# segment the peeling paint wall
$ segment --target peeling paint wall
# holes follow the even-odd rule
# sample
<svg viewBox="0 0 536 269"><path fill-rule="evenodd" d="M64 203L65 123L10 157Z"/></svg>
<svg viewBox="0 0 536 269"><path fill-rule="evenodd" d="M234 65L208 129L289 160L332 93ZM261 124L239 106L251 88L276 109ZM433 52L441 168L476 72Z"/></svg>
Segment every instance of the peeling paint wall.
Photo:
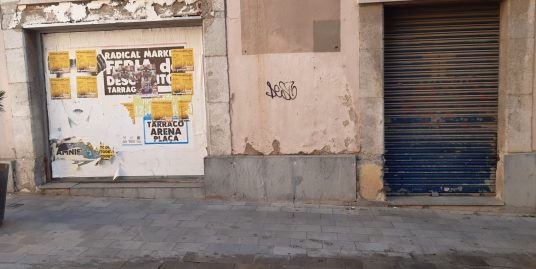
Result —
<svg viewBox="0 0 536 269"><path fill-rule="evenodd" d="M241 5L244 1L234 0L228 2L228 41L230 74L232 149L234 154L260 155L277 154L330 154L359 152L358 121L356 105L356 94L358 86L358 57L357 53L358 33L358 5L354 1L334 0L314 1L318 7L313 10L303 9L300 1L259 1L263 4L246 6L256 10L241 10ZM340 47L330 52L315 52L314 39L314 15L323 11L330 13L322 15L323 20L340 20L331 25L340 25ZM270 40L271 45L261 46L253 40L244 40L243 27L248 27L241 17L244 14L259 14L267 11L271 11L261 17L269 22L259 29L266 32L265 40ZM296 19L288 18L277 23L281 14L295 14ZM292 38L309 38L295 46ZM275 31L291 28L284 30L284 34L272 35ZM244 46L252 47L253 51L244 52ZM297 20L297 26L287 24ZM309 11L315 14L303 14Z"/></svg>
<svg viewBox="0 0 536 269"><path fill-rule="evenodd" d="M8 28L30 27L34 25L62 23L90 23L112 21L118 21L141 20L154 21L168 18L192 16L201 16L202 2L199 0L131 0L127 1L113 0L98 0L87 2L64 2L52 4L19 5L15 13L9 22Z"/></svg>

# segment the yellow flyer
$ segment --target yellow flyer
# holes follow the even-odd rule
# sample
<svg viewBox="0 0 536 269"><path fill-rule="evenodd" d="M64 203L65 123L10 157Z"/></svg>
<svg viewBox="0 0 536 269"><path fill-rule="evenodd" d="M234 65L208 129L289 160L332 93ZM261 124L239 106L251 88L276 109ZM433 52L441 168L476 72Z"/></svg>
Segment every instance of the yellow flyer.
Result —
<svg viewBox="0 0 536 269"><path fill-rule="evenodd" d="M172 65L172 72L176 73L177 72L193 71L194 69L194 50L190 48L185 48L187 49L172 49L171 51Z"/></svg>
<svg viewBox="0 0 536 269"><path fill-rule="evenodd" d="M99 152L103 160L110 160L115 156L115 152L113 148L110 148L110 147L106 145L100 144L99 148Z"/></svg>
<svg viewBox="0 0 536 269"><path fill-rule="evenodd" d="M172 100L152 100L151 107L152 119L155 120L172 120L173 112Z"/></svg>
<svg viewBox="0 0 536 269"><path fill-rule="evenodd" d="M172 73L171 76L171 80L172 94L177 95L192 95L193 93L193 77L192 73Z"/></svg>
<svg viewBox="0 0 536 269"><path fill-rule="evenodd" d="M187 120L189 119L190 111L190 101L183 101L179 100L179 109L180 113L179 114L179 118L183 120Z"/></svg>
<svg viewBox="0 0 536 269"><path fill-rule="evenodd" d="M70 82L70 78L50 78L50 85L51 99L70 99L71 97Z"/></svg>
<svg viewBox="0 0 536 269"><path fill-rule="evenodd" d="M77 92L77 97L80 98L97 98L98 96L97 83L97 77L95 76L77 76L76 78Z"/></svg>
<svg viewBox="0 0 536 269"><path fill-rule="evenodd" d="M131 119L133 124L135 124L135 116L136 116L134 104L133 102L129 103L122 103L122 104L127 110Z"/></svg>
<svg viewBox="0 0 536 269"><path fill-rule="evenodd" d="M57 51L55 52L49 52L48 57L48 65L49 71L59 73L69 73L70 71L70 63L69 52L67 51Z"/></svg>
<svg viewBox="0 0 536 269"><path fill-rule="evenodd" d="M87 72L96 73L97 71L97 55L96 50L77 50L76 53L76 61L77 71L80 72Z"/></svg>

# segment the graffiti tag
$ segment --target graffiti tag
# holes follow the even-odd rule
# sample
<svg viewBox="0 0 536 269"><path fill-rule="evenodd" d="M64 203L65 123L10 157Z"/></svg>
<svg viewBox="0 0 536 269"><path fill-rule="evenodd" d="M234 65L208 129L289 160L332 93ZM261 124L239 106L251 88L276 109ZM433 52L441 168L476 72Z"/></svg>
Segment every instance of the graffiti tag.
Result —
<svg viewBox="0 0 536 269"><path fill-rule="evenodd" d="M278 83L273 85L269 82L267 82L267 85L269 89L270 90L266 92L266 95L272 98L281 98L287 100L295 100L297 97L297 88L294 84L296 83L293 81L285 82L281 81Z"/></svg>

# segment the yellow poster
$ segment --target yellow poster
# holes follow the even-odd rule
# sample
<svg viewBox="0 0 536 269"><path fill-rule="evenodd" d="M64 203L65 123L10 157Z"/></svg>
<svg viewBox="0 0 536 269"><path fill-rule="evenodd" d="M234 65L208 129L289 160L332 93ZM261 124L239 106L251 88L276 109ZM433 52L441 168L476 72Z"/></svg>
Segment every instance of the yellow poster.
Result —
<svg viewBox="0 0 536 269"><path fill-rule="evenodd" d="M152 100L151 107L152 119L155 120L172 120L173 112L172 100Z"/></svg>
<svg viewBox="0 0 536 269"><path fill-rule="evenodd" d="M175 95L192 95L193 93L193 74L191 73L172 73L171 76L171 83L172 93Z"/></svg>
<svg viewBox="0 0 536 269"><path fill-rule="evenodd" d="M51 99L70 99L71 97L70 82L70 78L50 78L50 85Z"/></svg>
<svg viewBox="0 0 536 269"><path fill-rule="evenodd" d="M113 148L111 148L108 146L101 143L99 146L99 153L103 161L104 160L110 160L115 156L115 152Z"/></svg>
<svg viewBox="0 0 536 269"><path fill-rule="evenodd" d="M193 49L189 48L187 49L173 49L171 50L172 66L172 72L176 73L177 72L193 71L194 69L194 58L193 53L194 53Z"/></svg>
<svg viewBox="0 0 536 269"><path fill-rule="evenodd" d="M179 118L183 120L188 120L190 115L190 101L182 101L180 99L178 104L179 106L180 115L179 113Z"/></svg>
<svg viewBox="0 0 536 269"><path fill-rule="evenodd" d="M80 72L87 72L96 73L97 71L97 55L96 50L77 50L76 53L76 61L77 71Z"/></svg>
<svg viewBox="0 0 536 269"><path fill-rule="evenodd" d="M77 76L76 78L77 92L77 97L80 98L97 98L98 96L97 83L97 77L95 76Z"/></svg>
<svg viewBox="0 0 536 269"><path fill-rule="evenodd" d="M59 73L69 73L70 71L70 63L69 52L67 51L57 51L55 52L49 52L48 57L48 65L49 71Z"/></svg>
<svg viewBox="0 0 536 269"><path fill-rule="evenodd" d="M127 110L131 119L133 124L135 124L135 116L136 116L134 103L130 102L132 103L122 103L122 104Z"/></svg>

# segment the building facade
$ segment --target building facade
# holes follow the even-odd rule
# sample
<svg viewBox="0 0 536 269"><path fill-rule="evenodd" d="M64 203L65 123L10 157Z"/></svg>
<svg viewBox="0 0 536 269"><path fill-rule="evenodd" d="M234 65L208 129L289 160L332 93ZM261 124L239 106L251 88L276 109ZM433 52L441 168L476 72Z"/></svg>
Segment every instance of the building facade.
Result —
<svg viewBox="0 0 536 269"><path fill-rule="evenodd" d="M37 1L2 1L1 87L7 91L1 129L0 159L13 164L13 190L31 192L68 182L73 194L96 194L83 187L102 182L96 195L174 197L194 193L196 198L340 204L361 200L392 201L410 196L431 204L438 197L458 202L469 196L466 205L480 205L484 200L516 207L536 207L536 129L535 58L536 4L530 0L475 1L377 0L267 0Z"/></svg>

